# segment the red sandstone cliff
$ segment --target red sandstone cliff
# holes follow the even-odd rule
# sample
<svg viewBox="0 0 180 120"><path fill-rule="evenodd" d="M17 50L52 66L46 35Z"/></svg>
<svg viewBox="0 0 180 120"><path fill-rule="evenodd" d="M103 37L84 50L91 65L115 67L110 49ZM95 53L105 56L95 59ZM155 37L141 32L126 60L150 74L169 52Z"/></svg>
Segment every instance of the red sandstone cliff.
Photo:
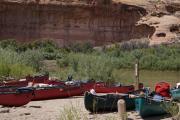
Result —
<svg viewBox="0 0 180 120"><path fill-rule="evenodd" d="M77 42L89 42L96 46L99 45L109 44L126 40L142 38L142 37L153 38L156 31L156 27L151 24L147 22L139 22L142 17L148 16L149 10L145 7L141 7L136 5L132 5L124 3L120 3L115 0L115 2L108 0L73 0L55 0L2 0L0 3L0 40L5 39L15 39L19 41L30 41L38 39L52 39L56 41L60 46L62 46Z"/></svg>

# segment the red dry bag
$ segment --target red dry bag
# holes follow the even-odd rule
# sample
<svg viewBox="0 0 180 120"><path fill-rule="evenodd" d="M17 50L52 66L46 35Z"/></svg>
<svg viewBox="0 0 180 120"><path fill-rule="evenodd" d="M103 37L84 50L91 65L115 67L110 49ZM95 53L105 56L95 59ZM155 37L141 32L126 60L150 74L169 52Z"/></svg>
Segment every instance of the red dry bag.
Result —
<svg viewBox="0 0 180 120"><path fill-rule="evenodd" d="M165 82L159 82L161 83L157 83L155 87L155 92L164 97L170 97L170 92L169 94L170 88L170 84Z"/></svg>

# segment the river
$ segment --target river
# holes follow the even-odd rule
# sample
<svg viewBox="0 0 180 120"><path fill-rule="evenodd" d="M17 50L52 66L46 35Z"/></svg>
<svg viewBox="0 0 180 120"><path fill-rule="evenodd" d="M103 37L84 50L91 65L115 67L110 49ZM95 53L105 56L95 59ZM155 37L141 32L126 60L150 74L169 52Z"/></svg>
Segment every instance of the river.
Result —
<svg viewBox="0 0 180 120"><path fill-rule="evenodd" d="M154 71L142 70L138 73L140 73L139 80L140 78L140 82L144 83L145 86L148 86L154 88L154 85L159 82L162 81L168 82L169 83L173 86L178 82L180 82L180 71ZM126 84L131 84L133 83L135 79L134 75L134 71L133 70L121 69L122 70L118 70L114 72L115 75L113 76L116 76L115 80Z"/></svg>

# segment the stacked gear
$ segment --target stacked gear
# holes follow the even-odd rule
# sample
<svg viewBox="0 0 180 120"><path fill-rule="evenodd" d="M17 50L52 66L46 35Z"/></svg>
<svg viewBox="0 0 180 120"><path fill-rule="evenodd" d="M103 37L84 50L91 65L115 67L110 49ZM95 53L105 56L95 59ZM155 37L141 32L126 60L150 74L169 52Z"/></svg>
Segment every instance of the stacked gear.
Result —
<svg viewBox="0 0 180 120"><path fill-rule="evenodd" d="M161 83L157 83L155 87L155 92L163 97L170 97L170 91L169 93L170 89L170 84L165 82L159 82Z"/></svg>

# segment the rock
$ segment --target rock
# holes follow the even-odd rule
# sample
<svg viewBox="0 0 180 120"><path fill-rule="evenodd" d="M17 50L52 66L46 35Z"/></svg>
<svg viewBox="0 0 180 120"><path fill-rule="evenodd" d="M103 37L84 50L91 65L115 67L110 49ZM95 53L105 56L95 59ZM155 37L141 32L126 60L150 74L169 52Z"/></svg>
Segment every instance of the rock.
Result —
<svg viewBox="0 0 180 120"><path fill-rule="evenodd" d="M1 110L0 113L9 113L10 111L10 109L4 109L6 110Z"/></svg>
<svg viewBox="0 0 180 120"><path fill-rule="evenodd" d="M156 36L159 37L166 37L166 33L162 33L164 32L160 33L157 33Z"/></svg>
<svg viewBox="0 0 180 120"><path fill-rule="evenodd" d="M165 15L170 15L168 13L162 12L153 12L152 11L151 16L154 16L161 17Z"/></svg>
<svg viewBox="0 0 180 120"><path fill-rule="evenodd" d="M21 108L26 108L28 106L21 106Z"/></svg>
<svg viewBox="0 0 180 120"><path fill-rule="evenodd" d="M174 15L179 18L180 18L180 11L176 11Z"/></svg>
<svg viewBox="0 0 180 120"><path fill-rule="evenodd" d="M24 113L24 115L31 115L31 113Z"/></svg>
<svg viewBox="0 0 180 120"><path fill-rule="evenodd" d="M176 11L180 11L180 1L179 0L175 1L171 1L173 0L169 1L169 2L166 6L166 10L171 13L175 13Z"/></svg>
<svg viewBox="0 0 180 120"><path fill-rule="evenodd" d="M90 43L95 46L105 45L123 40L127 40L134 39L151 37L156 29L152 26L146 25L137 25L138 21L144 16L148 14L147 10L143 7L129 4L125 3L114 5L114 1L111 6L111 0L92 0L98 2L99 6L93 6L80 4L76 4L68 3L68 5L60 4L51 4L51 1L44 3L39 2L40 6L38 8L36 4L31 4L19 2L18 3L14 2L7 1L0 4L0 39L8 39L10 36L18 41L30 41L44 39L48 38L53 40L61 47L75 43Z"/></svg>
<svg viewBox="0 0 180 120"><path fill-rule="evenodd" d="M28 107L37 108L42 108L42 106L30 106Z"/></svg>
<svg viewBox="0 0 180 120"><path fill-rule="evenodd" d="M175 24L173 24L170 28L170 32L178 32L176 33L180 32L180 23L179 25Z"/></svg>
<svg viewBox="0 0 180 120"><path fill-rule="evenodd" d="M31 113L24 113L20 114L20 116L27 115L31 115Z"/></svg>

